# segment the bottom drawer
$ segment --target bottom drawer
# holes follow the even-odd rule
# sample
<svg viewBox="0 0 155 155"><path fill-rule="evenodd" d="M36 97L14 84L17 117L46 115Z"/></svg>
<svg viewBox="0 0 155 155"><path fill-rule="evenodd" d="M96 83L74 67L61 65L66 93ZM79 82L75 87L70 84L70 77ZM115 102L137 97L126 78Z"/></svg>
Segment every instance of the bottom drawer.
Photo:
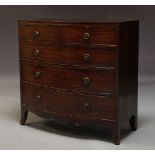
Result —
<svg viewBox="0 0 155 155"><path fill-rule="evenodd" d="M28 84L26 84L22 83L21 88L21 94L22 104L26 106L29 110L37 114L40 113L47 113L52 116L57 116L61 118L68 118L66 119L72 118L85 119L85 120L89 119L89 120L93 119L97 119L114 120L115 112L115 101L114 97L108 96L101 96L89 95L73 94L61 92L54 91L49 89L49 88L40 87Z"/></svg>

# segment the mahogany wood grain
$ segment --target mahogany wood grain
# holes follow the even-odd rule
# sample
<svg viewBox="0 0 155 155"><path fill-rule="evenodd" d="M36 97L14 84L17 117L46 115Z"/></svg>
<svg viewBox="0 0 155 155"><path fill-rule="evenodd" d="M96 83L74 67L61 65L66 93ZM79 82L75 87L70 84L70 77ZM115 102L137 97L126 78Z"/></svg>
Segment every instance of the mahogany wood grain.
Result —
<svg viewBox="0 0 155 155"><path fill-rule="evenodd" d="M82 48L76 47L78 48L72 47L65 47L65 48L50 46L51 47L46 46L42 46L26 45L20 45L20 59L27 60L37 61L41 61L51 63L65 64L72 65L78 65L91 66L89 65L96 66L116 66L116 51L115 49L91 48ZM36 49L38 52L38 54L36 54Z"/></svg>
<svg viewBox="0 0 155 155"><path fill-rule="evenodd" d="M87 25L86 27L82 27L74 25L74 27L70 26L63 26L59 27L55 26L49 26L45 27L40 24L36 24L32 26L30 25L26 25L20 24L19 27L19 40L22 41L35 41L51 42L71 43L76 43L95 44L115 44L116 42L116 37L115 30L114 28L109 26L109 27L102 25L102 26L87 28ZM83 36L85 33L89 33L89 38L85 40L83 37ZM33 34L38 31L38 35Z"/></svg>
<svg viewBox="0 0 155 155"><path fill-rule="evenodd" d="M21 20L18 22L19 28L19 43L21 86L21 124L23 125L27 118L28 111L31 111L40 116L47 119L65 120L65 121L84 126L91 124L109 127L111 129L113 138L114 144L120 144L121 134L121 129L124 123L128 122L134 132L137 128L138 91L138 41L139 21L121 21L113 22L82 20L37 20ZM36 53L34 51L39 49Z"/></svg>
<svg viewBox="0 0 155 155"><path fill-rule="evenodd" d="M75 90L80 91L89 91L89 90L93 92L114 92L115 90L115 72L113 71L88 71L81 71L69 69L58 67L51 67L38 64L34 64L27 62L22 61L21 66L22 73L21 78L22 81L27 81L29 82L41 84L41 85L52 86L59 88ZM91 81L87 84L84 84L84 80L85 78L89 78L90 80ZM38 72L40 73L39 77L35 77L35 73Z"/></svg>
<svg viewBox="0 0 155 155"><path fill-rule="evenodd" d="M108 121L113 120L114 120L114 105L115 107L114 101L114 97L110 97L106 96L102 97L81 95L69 94L62 93L48 90L47 88L38 87L32 86L34 85L23 84L22 87L23 92L22 95L23 104L27 105L27 108L35 113L35 111L42 111L45 113L51 113L51 115L54 115L66 117L76 117L95 120L93 119L104 119ZM40 100L35 100L36 96L40 96ZM85 103L87 106L89 107L85 107Z"/></svg>

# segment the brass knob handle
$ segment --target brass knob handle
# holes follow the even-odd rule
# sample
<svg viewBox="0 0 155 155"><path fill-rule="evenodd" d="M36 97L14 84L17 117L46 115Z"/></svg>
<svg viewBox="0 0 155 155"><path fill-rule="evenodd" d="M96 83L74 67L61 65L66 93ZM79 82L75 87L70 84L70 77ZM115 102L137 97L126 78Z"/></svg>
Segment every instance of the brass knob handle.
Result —
<svg viewBox="0 0 155 155"><path fill-rule="evenodd" d="M88 40L90 36L90 34L88 33L84 33L83 35L83 39L86 40Z"/></svg>
<svg viewBox="0 0 155 155"><path fill-rule="evenodd" d="M84 77L83 82L84 85L88 85L90 82L90 78L88 77Z"/></svg>
<svg viewBox="0 0 155 155"><path fill-rule="evenodd" d="M83 55L83 60L85 61L89 61L90 59L90 54L87 53Z"/></svg>
<svg viewBox="0 0 155 155"><path fill-rule="evenodd" d="M36 50L34 50L33 55L37 57L38 55L39 57L40 51L38 49Z"/></svg>
<svg viewBox="0 0 155 155"><path fill-rule="evenodd" d="M42 96L38 95L36 97L36 102L40 101L41 97Z"/></svg>
<svg viewBox="0 0 155 155"><path fill-rule="evenodd" d="M84 103L83 107L85 111L86 110L90 110L91 106L89 103Z"/></svg>
<svg viewBox="0 0 155 155"><path fill-rule="evenodd" d="M40 95L36 95L33 101L33 103L36 103L40 101L41 100L41 96Z"/></svg>
<svg viewBox="0 0 155 155"><path fill-rule="evenodd" d="M36 78L40 78L41 73L39 72L35 72L34 77Z"/></svg>
<svg viewBox="0 0 155 155"><path fill-rule="evenodd" d="M33 36L35 37L33 38L38 38L39 34L39 32L38 31L34 31Z"/></svg>

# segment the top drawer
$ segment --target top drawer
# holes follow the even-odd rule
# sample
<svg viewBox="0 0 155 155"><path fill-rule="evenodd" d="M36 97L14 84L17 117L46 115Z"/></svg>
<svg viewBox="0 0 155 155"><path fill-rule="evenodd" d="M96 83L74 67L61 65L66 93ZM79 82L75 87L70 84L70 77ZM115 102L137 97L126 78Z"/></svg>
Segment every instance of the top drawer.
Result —
<svg viewBox="0 0 155 155"><path fill-rule="evenodd" d="M68 44L73 44L71 43L80 44L106 44L115 45L116 43L116 28L112 25L95 26L87 28L86 26L74 26L56 26L28 25L19 25L19 35L20 41L45 42L49 42L59 44L57 43Z"/></svg>

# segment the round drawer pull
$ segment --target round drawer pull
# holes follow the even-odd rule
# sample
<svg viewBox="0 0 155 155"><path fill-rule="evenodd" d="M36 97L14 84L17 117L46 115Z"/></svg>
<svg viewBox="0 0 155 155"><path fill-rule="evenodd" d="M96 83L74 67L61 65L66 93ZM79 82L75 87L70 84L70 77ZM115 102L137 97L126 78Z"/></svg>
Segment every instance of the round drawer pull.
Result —
<svg viewBox="0 0 155 155"><path fill-rule="evenodd" d="M86 110L90 110L91 106L89 103L84 103L83 107L85 111Z"/></svg>
<svg viewBox="0 0 155 155"><path fill-rule="evenodd" d="M42 96L38 95L36 97L36 102L40 101L41 97Z"/></svg>
<svg viewBox="0 0 155 155"><path fill-rule="evenodd" d="M41 73L39 72L35 72L34 77L36 78L40 78Z"/></svg>
<svg viewBox="0 0 155 155"><path fill-rule="evenodd" d="M41 96L40 95L36 95L33 102L36 103L40 101L41 100Z"/></svg>
<svg viewBox="0 0 155 155"><path fill-rule="evenodd" d="M37 37L38 39L39 33L38 31L34 31L33 35L36 39Z"/></svg>
<svg viewBox="0 0 155 155"><path fill-rule="evenodd" d="M90 34L88 33L84 33L83 35L83 39L86 40L88 40L90 36Z"/></svg>
<svg viewBox="0 0 155 155"><path fill-rule="evenodd" d="M38 55L39 57L40 51L38 49L34 51L33 54L33 55L37 57Z"/></svg>
<svg viewBox="0 0 155 155"><path fill-rule="evenodd" d="M90 55L91 54L87 53L83 55L83 60L85 61L89 61L90 59Z"/></svg>
<svg viewBox="0 0 155 155"><path fill-rule="evenodd" d="M90 78L88 77L84 77L83 82L84 85L88 85L90 82Z"/></svg>

